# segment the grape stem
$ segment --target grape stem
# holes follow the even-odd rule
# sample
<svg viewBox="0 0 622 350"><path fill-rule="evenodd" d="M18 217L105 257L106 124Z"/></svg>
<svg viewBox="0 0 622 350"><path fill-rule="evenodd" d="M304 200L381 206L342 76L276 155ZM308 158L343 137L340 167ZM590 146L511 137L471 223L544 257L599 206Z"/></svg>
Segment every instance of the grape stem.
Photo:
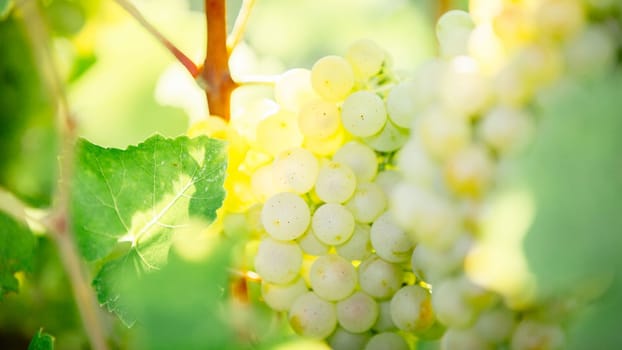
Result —
<svg viewBox="0 0 622 350"><path fill-rule="evenodd" d="M255 3L255 0L244 0L234 23L233 29L227 38L226 42L229 53L237 46L242 39L250 16L250 13Z"/></svg>
<svg viewBox="0 0 622 350"><path fill-rule="evenodd" d="M230 119L230 99L232 91L239 85L232 80L228 65L230 53L227 47L226 0L205 0L204 4L207 29L207 42L205 59L198 75L197 81L205 90L210 115L215 115L220 117L227 121Z"/></svg>
<svg viewBox="0 0 622 350"><path fill-rule="evenodd" d="M452 8L452 0L439 0L438 2L436 18L435 24L441 16Z"/></svg>
<svg viewBox="0 0 622 350"><path fill-rule="evenodd" d="M115 0L119 5L133 17L135 18L138 23L142 26L162 44L167 49L172 53L175 57L195 79L199 73L199 69L195 63L170 41L149 22L140 12L135 6L126 0Z"/></svg>
<svg viewBox="0 0 622 350"><path fill-rule="evenodd" d="M75 242L73 233L70 226L69 201L71 184L69 180L73 175L74 149L76 137L76 122L70 111L63 83L54 63L54 57L46 40L49 36L43 21L36 1L25 1L19 5L31 43L34 55L46 86L52 96L57 108L57 136L61 140L60 151L59 181L54 193L54 203L49 216L43 219L41 223L47 230L56 243L61 261L69 279L79 313L86 333L89 339L92 349L99 350L104 350L108 349L102 318L101 310L98 305L94 292L89 283L90 279L83 264Z"/></svg>

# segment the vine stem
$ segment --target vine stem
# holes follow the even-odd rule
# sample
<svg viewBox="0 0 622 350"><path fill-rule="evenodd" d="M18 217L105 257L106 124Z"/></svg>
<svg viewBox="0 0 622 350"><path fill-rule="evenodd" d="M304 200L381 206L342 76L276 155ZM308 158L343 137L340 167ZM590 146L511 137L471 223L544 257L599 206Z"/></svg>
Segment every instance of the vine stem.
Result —
<svg viewBox="0 0 622 350"><path fill-rule="evenodd" d="M204 5L207 33L206 55L197 80L202 87L204 87L208 104L210 114L219 116L227 121L230 119L230 100L232 91L239 86L232 79L228 65L230 53L227 47L226 0L205 0Z"/></svg>
<svg viewBox="0 0 622 350"><path fill-rule="evenodd" d="M452 8L452 0L439 0L438 3L435 24L441 16Z"/></svg>
<svg viewBox="0 0 622 350"><path fill-rule="evenodd" d="M175 57L186 69L195 79L199 73L199 69L195 63L160 32L145 18L135 6L126 0L115 0L118 4L132 16L152 35L168 50L172 53Z"/></svg>
<svg viewBox="0 0 622 350"><path fill-rule="evenodd" d="M19 4L25 24L26 29L33 47L33 52L44 80L57 105L57 133L61 141L60 152L59 181L54 198L54 205L49 216L42 223L47 229L57 245L61 261L69 279L76 303L85 330L93 350L108 350L100 309L75 243L73 233L70 227L70 216L68 206L70 194L70 178L73 173L74 149L76 137L75 131L76 127L75 121L71 114L62 81L54 64L54 58L46 40L49 37L39 11L37 1L31 0Z"/></svg>

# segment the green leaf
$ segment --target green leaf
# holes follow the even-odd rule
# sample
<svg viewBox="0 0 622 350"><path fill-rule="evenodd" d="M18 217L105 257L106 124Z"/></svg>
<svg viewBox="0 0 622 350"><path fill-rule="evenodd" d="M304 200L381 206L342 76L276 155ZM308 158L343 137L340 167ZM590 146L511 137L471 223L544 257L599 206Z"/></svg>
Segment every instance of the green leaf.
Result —
<svg viewBox="0 0 622 350"><path fill-rule="evenodd" d="M40 329L31 341L28 347L28 350L54 350L54 344L55 338L49 334L45 333L44 334L42 329Z"/></svg>
<svg viewBox="0 0 622 350"><path fill-rule="evenodd" d="M6 18L10 12L14 5L13 0L0 0L0 20L2 20Z"/></svg>
<svg viewBox="0 0 622 350"><path fill-rule="evenodd" d="M228 286L231 249L230 244L216 244L208 258L199 262L186 261L172 253L169 264L161 270L144 276L138 280L124 279L128 302L133 305L138 320L134 329L135 335L130 348L159 350L176 349L236 349L238 337L232 328L233 310L227 310L227 295L225 291Z"/></svg>
<svg viewBox="0 0 622 350"><path fill-rule="evenodd" d="M18 280L14 277L15 273L21 271L27 271L32 267L33 254L35 246L35 239L32 233L26 225L17 221L4 212L0 212L0 301L5 293L10 292L17 292L19 287Z"/></svg>
<svg viewBox="0 0 622 350"><path fill-rule="evenodd" d="M135 321L131 307L122 297L123 292L119 285L121 279L137 279L145 272L160 269L166 262L172 236L176 230L193 225L199 220L204 228L216 218L216 211L222 204L225 192L223 187L226 164L226 155L223 142L205 137L167 139L161 136L154 136L137 146L132 146L125 150L99 147L84 140L78 142L71 205L72 223L79 247L84 257L91 261L106 258L93 283L100 302L111 311L116 313L126 325L131 326Z"/></svg>
<svg viewBox="0 0 622 350"><path fill-rule="evenodd" d="M618 311L622 306L622 261L619 256L622 249L622 152L622 74L618 71L597 81L585 82L565 89L552 100L545 102L541 109L542 115L536 140L523 161L525 180L532 190L536 212L534 220L524 242L526 257L536 279L538 294L544 298L571 297L576 296L590 299L602 294L594 303L575 316L569 329L567 349L615 349L622 339L619 329L622 317ZM602 282L608 275L612 280L610 285Z"/></svg>
<svg viewBox="0 0 622 350"><path fill-rule="evenodd" d="M0 151L0 185L14 194L31 206L44 207L50 205L51 195L56 185L57 163L57 138L54 118L55 114L53 101L33 57L29 39L24 30L24 24L15 15L4 21L0 21L0 42L2 46L0 57Z"/></svg>

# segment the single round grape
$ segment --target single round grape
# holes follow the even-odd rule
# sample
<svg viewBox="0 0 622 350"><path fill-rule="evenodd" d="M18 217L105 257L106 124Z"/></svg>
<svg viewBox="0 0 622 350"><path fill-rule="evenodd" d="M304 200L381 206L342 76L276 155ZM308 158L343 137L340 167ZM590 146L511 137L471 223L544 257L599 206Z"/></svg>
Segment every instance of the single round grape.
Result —
<svg viewBox="0 0 622 350"><path fill-rule="evenodd" d="M564 52L568 67L567 71L574 76L583 77L591 77L606 73L611 70L615 60L615 51L616 45L606 27L602 26L593 25L584 29L566 45Z"/></svg>
<svg viewBox="0 0 622 350"><path fill-rule="evenodd" d="M316 294L324 299L331 301L338 301L344 299L352 294L357 283L357 274L355 269L350 262L339 256L335 255L324 255L316 259L313 263L309 274L311 286L313 290Z"/></svg>
<svg viewBox="0 0 622 350"><path fill-rule="evenodd" d="M377 134L364 138L363 141L373 149L379 152L391 152L396 151L402 147L409 139L409 130L398 127L390 121L387 121L381 130Z"/></svg>
<svg viewBox="0 0 622 350"><path fill-rule="evenodd" d="M390 331L398 329L397 328L393 321L391 313L391 300L378 301L379 310L379 314L375 324L372 329L377 332L383 332Z"/></svg>
<svg viewBox="0 0 622 350"><path fill-rule="evenodd" d="M379 312L377 303L373 298L361 291L357 291L345 299L338 302L336 307L337 309L337 318L340 325L345 329L351 332L358 333L366 331L370 329L376 321Z"/></svg>
<svg viewBox="0 0 622 350"><path fill-rule="evenodd" d="M284 109L294 112L298 111L301 106L316 95L311 86L311 74L310 70L301 68L295 68L282 73L276 81L274 88L274 97L276 102Z"/></svg>
<svg viewBox="0 0 622 350"><path fill-rule="evenodd" d="M289 310L295 299L299 296L307 292L308 290L304 280L299 276L295 281L285 285L271 283L266 281L262 281L261 290L262 297L268 306L277 311L285 311Z"/></svg>
<svg viewBox="0 0 622 350"><path fill-rule="evenodd" d="M327 341L328 344L332 350L358 350L363 349L365 345L371 337L371 332L357 333L353 333L346 330L341 327L337 327L334 333L330 335Z"/></svg>
<svg viewBox="0 0 622 350"><path fill-rule="evenodd" d="M292 148L278 155L273 164L273 174L275 183L280 187L299 194L304 194L312 189L316 181L319 170L319 164L317 158L308 150L301 148Z"/></svg>
<svg viewBox="0 0 622 350"><path fill-rule="evenodd" d="M257 146L272 156L277 156L284 151L293 147L299 147L302 143L303 138L298 127L295 115L290 112L282 111L259 122L256 129L256 138Z"/></svg>
<svg viewBox="0 0 622 350"><path fill-rule="evenodd" d="M418 140L412 138L397 152L397 164L400 170L400 173L413 184L424 186L424 187L432 185L436 179L440 176L440 171L438 167L425 150ZM399 182L397 180L394 185Z"/></svg>
<svg viewBox="0 0 622 350"><path fill-rule="evenodd" d="M374 181L377 185L379 185L382 190L388 199L393 189L398 182L402 179L401 172L394 169L384 169L383 171L379 172Z"/></svg>
<svg viewBox="0 0 622 350"><path fill-rule="evenodd" d="M290 242L277 241L271 238L264 238L259 244L258 250L254 262L256 272L260 275L263 280L278 284L286 284L292 282L299 274L302 264L302 252L300 248L297 244Z"/></svg>
<svg viewBox="0 0 622 350"><path fill-rule="evenodd" d="M358 273L360 288L368 294L379 299L383 299L391 297L401 286L403 279L403 271L398 265L387 262L381 259L377 256L373 255L361 263L358 267Z"/></svg>
<svg viewBox="0 0 622 350"><path fill-rule="evenodd" d="M563 349L565 344L565 336L563 331L559 325L553 324L531 319L524 319L519 322L513 332L510 345L511 350L526 350L539 349L556 350Z"/></svg>
<svg viewBox="0 0 622 350"><path fill-rule="evenodd" d="M441 56L448 57L467 54L467 47L468 39L475 25L469 13L461 10L452 10L443 14L438 20L436 26L436 33L441 51Z"/></svg>
<svg viewBox="0 0 622 350"><path fill-rule="evenodd" d="M486 310L479 315L473 328L481 338L494 343L499 343L509 338L510 335L515 324L513 312L508 309L503 307L498 307L498 308Z"/></svg>
<svg viewBox="0 0 622 350"><path fill-rule="evenodd" d="M530 116L526 111L505 106L498 106L489 110L484 116L479 128L482 138L492 149L502 154L507 154L520 148L525 142L530 130Z"/></svg>
<svg viewBox="0 0 622 350"><path fill-rule="evenodd" d="M270 163L260 167L252 174L251 179L251 187L253 192L258 199L265 202L269 198L274 195L280 192L284 192L286 188L281 188L274 182L273 173L273 164Z"/></svg>
<svg viewBox="0 0 622 350"><path fill-rule="evenodd" d="M383 332L375 335L371 338L365 347L365 350L385 350L389 349L394 350L409 350L408 344L401 335L391 332Z"/></svg>
<svg viewBox="0 0 622 350"><path fill-rule="evenodd" d="M339 255L349 260L363 260L369 256L372 252L372 246L369 238L370 230L370 226L363 224L356 224L354 231L349 240L342 244L335 247L336 250Z"/></svg>
<svg viewBox="0 0 622 350"><path fill-rule="evenodd" d="M351 44L347 50L345 57L352 66L356 77L361 80L365 80L378 73L379 73L385 60L385 51L373 41L368 39L362 39Z"/></svg>
<svg viewBox="0 0 622 350"><path fill-rule="evenodd" d="M382 100L378 95L372 92L362 90L353 93L346 98L342 106L342 111L341 116L343 125L347 131L356 136L363 137L371 136L379 132L385 124L387 119L386 109Z"/></svg>
<svg viewBox="0 0 622 350"><path fill-rule="evenodd" d="M435 283L445 278L460 268L472 244L472 239L466 235L462 235L456 239L456 242L448 250L440 250L421 243L414 248L411 260L412 271L417 274L425 276L424 279L428 282Z"/></svg>
<svg viewBox="0 0 622 350"><path fill-rule="evenodd" d="M485 148L474 145L459 152L452 157L445 166L445 177L447 183L454 193L460 196L478 197L485 193L493 180L494 170L494 165L493 161Z"/></svg>
<svg viewBox="0 0 622 350"><path fill-rule="evenodd" d="M324 157L333 155L343 144L346 134L345 130L340 126L337 131L332 135L326 138L323 138L307 136L304 139L303 144L304 148L309 150L318 156Z"/></svg>
<svg viewBox="0 0 622 350"><path fill-rule="evenodd" d="M321 298L313 292L308 292L301 295L295 300L290 309L288 319L293 330L298 334L307 337L318 339L323 339L329 336L334 330L337 324L337 319L335 305Z"/></svg>
<svg viewBox="0 0 622 350"><path fill-rule="evenodd" d="M320 99L316 99L308 102L300 109L298 116L298 122L301 133L306 137L327 138L334 134L340 126L341 122L339 109L334 102L330 102Z"/></svg>
<svg viewBox="0 0 622 350"><path fill-rule="evenodd" d="M471 329L463 329L449 328L441 338L441 350L491 350L493 349L492 345L488 343L475 332Z"/></svg>
<svg viewBox="0 0 622 350"><path fill-rule="evenodd" d="M492 83L487 76L482 73L476 61L472 58L468 56L458 56L452 60L446 73L441 83L441 100L445 108L459 116L470 118L474 118L486 107L492 99L493 91L491 87Z"/></svg>
<svg viewBox="0 0 622 350"><path fill-rule="evenodd" d="M387 212L375 220L371 227L370 238L372 245L375 250L377 255L388 262L397 263L405 262L409 260L411 256L413 248L413 243L407 235L394 221L390 213Z"/></svg>
<svg viewBox="0 0 622 350"><path fill-rule="evenodd" d="M348 94L354 86L354 74L352 68L345 58L338 56L325 56L317 61L313 66L311 70L311 84L316 93L328 101L340 101L346 98Z"/></svg>
<svg viewBox="0 0 622 350"><path fill-rule="evenodd" d="M432 303L434 311L438 320L448 327L464 328L472 324L474 320L475 314L474 308L467 303L463 295L458 281L454 279L446 279L435 285L432 295Z"/></svg>
<svg viewBox="0 0 622 350"><path fill-rule="evenodd" d="M325 203L314 211L312 219L312 229L318 239L322 242L329 245L335 245L342 244L350 238L354 230L355 222L351 212L342 205L334 203Z"/></svg>
<svg viewBox="0 0 622 350"><path fill-rule="evenodd" d="M387 199L384 192L380 186L372 182L362 182L364 183L359 183L352 197L345 205L351 212L357 222L364 223L371 223L383 213L387 204Z"/></svg>
<svg viewBox="0 0 622 350"><path fill-rule="evenodd" d="M393 321L399 329L409 332L416 332L423 331L432 326L435 320L431 303L430 292L422 287L417 285L409 285L402 288L396 292L391 300L391 313Z"/></svg>
<svg viewBox="0 0 622 350"><path fill-rule="evenodd" d="M320 168L315 187L315 192L322 201L329 203L342 203L349 199L355 191L356 185L356 177L353 171L345 164L334 162L329 162Z"/></svg>
<svg viewBox="0 0 622 350"><path fill-rule="evenodd" d="M301 248L304 253L317 256L324 255L328 253L330 247L319 240L313 232L312 228L310 227L302 236L297 239L297 241Z"/></svg>
<svg viewBox="0 0 622 350"><path fill-rule="evenodd" d="M425 101L422 100L416 89L416 85L411 82L405 82L397 85L392 88L387 97L387 110L389 119L399 127L409 129L412 125L416 115L420 112L425 105Z"/></svg>
<svg viewBox="0 0 622 350"><path fill-rule="evenodd" d="M309 207L305 201L299 196L293 193L287 192L281 192L271 197L264 203L261 215L262 223L267 233L272 237L279 240L292 240L301 236L308 229L311 218Z"/></svg>
<svg viewBox="0 0 622 350"><path fill-rule="evenodd" d="M470 142L471 138L471 134L469 126L464 118L450 114L438 107L432 107L422 114L415 122L415 127L417 138L421 140L421 144L432 157L438 160L444 160L466 147Z"/></svg>
<svg viewBox="0 0 622 350"><path fill-rule="evenodd" d="M333 161L347 165L355 174L358 182L372 181L377 172L378 162L375 152L371 148L356 141L350 141L337 150L333 156Z"/></svg>

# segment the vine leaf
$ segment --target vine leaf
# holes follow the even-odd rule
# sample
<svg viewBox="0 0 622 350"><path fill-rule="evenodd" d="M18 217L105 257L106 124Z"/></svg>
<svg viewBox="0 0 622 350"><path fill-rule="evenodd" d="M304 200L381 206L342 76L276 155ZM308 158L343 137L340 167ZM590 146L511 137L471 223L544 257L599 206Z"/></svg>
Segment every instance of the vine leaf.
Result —
<svg viewBox="0 0 622 350"><path fill-rule="evenodd" d="M35 335L32 339L28 347L28 350L53 350L54 346L55 338L49 334L46 333L45 334L41 328Z"/></svg>
<svg viewBox="0 0 622 350"><path fill-rule="evenodd" d="M143 272L160 269L166 262L172 236L176 231L199 221L206 226L215 219L217 210L222 204L225 193L223 186L226 166L226 154L223 142L202 136L192 139L185 137L169 139L156 135L136 146L131 146L124 150L100 147L85 140L78 141L72 190L71 207L72 224L80 250L85 259L99 263L100 269L93 282L100 303L119 316L126 325L130 326L135 322L131 306L124 301L122 283L126 280L137 280Z"/></svg>
<svg viewBox="0 0 622 350"><path fill-rule="evenodd" d="M10 12L13 6L13 0L0 0L0 20L2 20L6 18Z"/></svg>
<svg viewBox="0 0 622 350"><path fill-rule="evenodd" d="M5 293L10 292L18 292L19 284L15 276L16 272L30 270L33 258L35 245L35 238L29 228L24 224L17 221L4 212L0 212L0 301Z"/></svg>

